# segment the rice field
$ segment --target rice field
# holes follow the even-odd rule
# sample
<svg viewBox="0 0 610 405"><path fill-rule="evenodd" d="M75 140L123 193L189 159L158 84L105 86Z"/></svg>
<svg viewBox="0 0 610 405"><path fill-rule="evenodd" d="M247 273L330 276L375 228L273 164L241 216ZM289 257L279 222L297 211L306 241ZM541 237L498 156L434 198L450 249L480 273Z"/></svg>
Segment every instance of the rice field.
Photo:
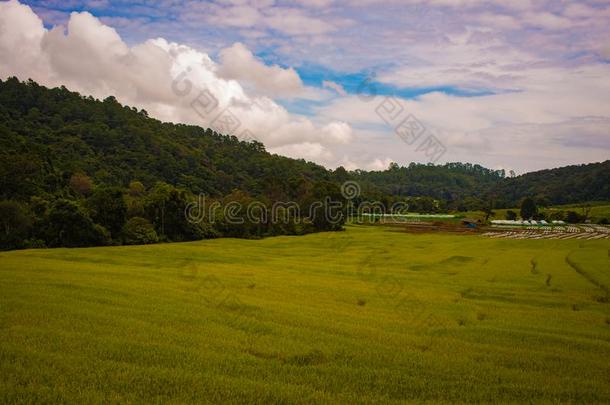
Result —
<svg viewBox="0 0 610 405"><path fill-rule="evenodd" d="M250 240L225 239L158 245L0 252L0 403L120 402L125 403L270 403L539 402L610 403L610 240L504 239L477 235L413 234L382 227L352 225L344 232Z"/></svg>
<svg viewBox="0 0 610 405"><path fill-rule="evenodd" d="M595 223L604 218L610 220L610 204L607 202L589 202L590 208L589 217L592 222ZM546 208L540 208L540 210L548 215L550 215L555 212L563 211L564 213L568 211L573 211L579 214L584 214L582 204L570 204L568 205L558 205ZM507 211L511 210L519 215L520 210L519 207L508 209L494 209L494 216L490 219L505 219ZM469 211L467 212L459 213L461 216L478 219L484 219L486 215L481 211Z"/></svg>

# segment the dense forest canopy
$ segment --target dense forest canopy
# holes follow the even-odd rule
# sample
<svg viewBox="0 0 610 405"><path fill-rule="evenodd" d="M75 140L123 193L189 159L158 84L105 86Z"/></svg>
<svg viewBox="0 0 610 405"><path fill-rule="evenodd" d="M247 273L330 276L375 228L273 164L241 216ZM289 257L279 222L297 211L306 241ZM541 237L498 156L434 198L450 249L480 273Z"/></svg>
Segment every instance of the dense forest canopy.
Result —
<svg viewBox="0 0 610 405"><path fill-rule="evenodd" d="M220 201L237 200L295 201L306 206L324 195L331 194L340 197L339 186L346 181L357 181L363 191L358 198L383 202L387 206L399 200L408 201L411 210L422 212L481 209L491 201L496 208L517 206L524 197L531 197L544 204L575 203L591 200L610 200L610 161L541 171L510 178L501 170L493 170L467 163L391 165L384 171L348 171L341 167L332 171L311 162L269 154L260 142L246 142L193 125L165 123L149 117L146 111L122 105L112 96L102 101L73 92L64 87L50 89L31 81L21 82L14 77L0 82L0 208L4 217L10 213L13 223L3 223L3 246L21 246L27 238L29 245L66 246L85 244L147 242L159 240L185 240L214 236L258 236L326 230L334 227L312 219L308 225L239 227L228 224L201 224L195 227L183 221L185 205L200 193Z"/></svg>

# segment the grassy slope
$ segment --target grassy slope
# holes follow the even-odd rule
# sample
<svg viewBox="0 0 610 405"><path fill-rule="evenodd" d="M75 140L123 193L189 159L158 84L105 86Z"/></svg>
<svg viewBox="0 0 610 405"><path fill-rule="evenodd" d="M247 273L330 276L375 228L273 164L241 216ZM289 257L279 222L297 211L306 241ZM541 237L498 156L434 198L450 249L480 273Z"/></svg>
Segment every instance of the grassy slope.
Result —
<svg viewBox="0 0 610 405"><path fill-rule="evenodd" d="M591 204L591 209L589 215L590 219L595 223L603 218L610 219L610 205L606 202L595 202ZM549 214L555 211L574 211L579 214L583 214L581 206L572 204L568 205L559 205L541 210ZM513 210L519 216L520 208L513 208L511 209L494 209L495 216L490 219L505 219L507 210ZM486 215L481 211L468 211L461 213L455 213L458 215L470 218L483 219Z"/></svg>
<svg viewBox="0 0 610 405"><path fill-rule="evenodd" d="M381 228L351 226L347 232L293 237L279 237L256 241L230 239L151 246L17 251L0 253L0 402L27 401L196 401L385 402L408 399L487 401L610 401L610 308L604 288L610 285L609 241L495 240L477 236L418 235L391 232ZM566 263L567 254L581 273Z"/></svg>

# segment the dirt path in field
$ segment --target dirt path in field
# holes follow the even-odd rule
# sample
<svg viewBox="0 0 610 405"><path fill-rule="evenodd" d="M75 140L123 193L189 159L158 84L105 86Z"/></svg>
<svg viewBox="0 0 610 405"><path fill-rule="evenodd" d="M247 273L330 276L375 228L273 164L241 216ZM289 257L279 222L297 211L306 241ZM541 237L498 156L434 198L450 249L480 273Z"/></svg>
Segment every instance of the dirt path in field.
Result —
<svg viewBox="0 0 610 405"><path fill-rule="evenodd" d="M480 234L487 230L486 227L479 226L475 228L469 228L459 223L453 223L441 221L435 222L425 222L396 223L390 223L384 222L377 224L380 226L390 227L399 232L416 233L447 233L456 234L473 235Z"/></svg>
<svg viewBox="0 0 610 405"><path fill-rule="evenodd" d="M595 279L595 278L585 271L574 261L569 257L577 250L572 250L574 251L569 252L565 259L566 263L580 275L592 284L598 288L599 288L605 292L607 298L610 297L610 292L609 288L602 283Z"/></svg>

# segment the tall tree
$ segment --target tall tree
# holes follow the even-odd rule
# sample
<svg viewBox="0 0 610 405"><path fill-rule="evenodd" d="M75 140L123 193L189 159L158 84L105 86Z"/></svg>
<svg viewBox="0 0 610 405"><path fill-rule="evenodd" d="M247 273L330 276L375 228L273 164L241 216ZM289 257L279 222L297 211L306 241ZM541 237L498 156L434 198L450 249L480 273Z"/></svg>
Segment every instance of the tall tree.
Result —
<svg viewBox="0 0 610 405"><path fill-rule="evenodd" d="M537 207L535 201L531 198L527 197L522 201L520 211L520 216L521 214L522 219L527 220L532 219L537 213Z"/></svg>
<svg viewBox="0 0 610 405"><path fill-rule="evenodd" d="M121 189L117 187L101 187L96 189L87 201L87 207L89 208L93 221L103 226L110 231L113 237L118 236L126 220L127 206Z"/></svg>

